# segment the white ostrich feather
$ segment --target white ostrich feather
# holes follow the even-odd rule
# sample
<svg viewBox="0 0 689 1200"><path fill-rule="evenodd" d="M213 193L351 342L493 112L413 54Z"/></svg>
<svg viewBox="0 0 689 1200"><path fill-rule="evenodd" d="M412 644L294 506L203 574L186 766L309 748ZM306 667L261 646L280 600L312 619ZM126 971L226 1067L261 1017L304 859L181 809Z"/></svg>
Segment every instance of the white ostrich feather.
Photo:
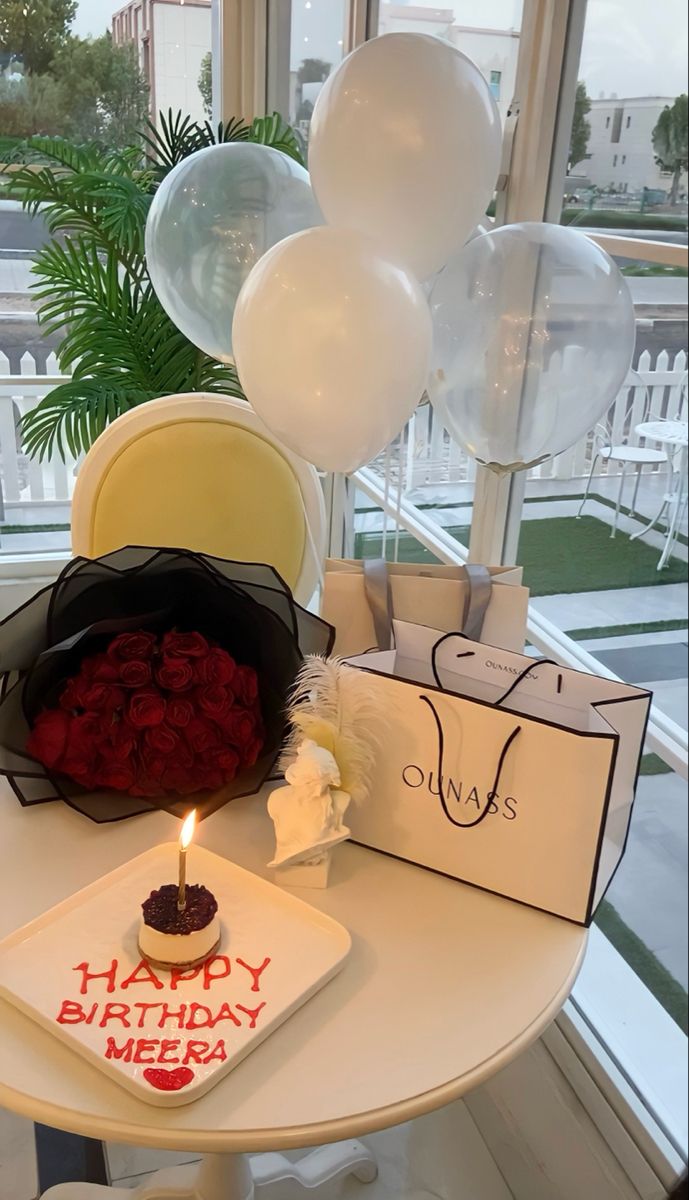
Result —
<svg viewBox="0 0 689 1200"><path fill-rule="evenodd" d="M309 738L330 751L336 759L341 775L341 788L350 794L356 804L367 798L378 743L376 729L380 719L380 708L370 676L345 664L341 659L307 656L295 683L288 709L291 730L280 760L280 767L284 770L294 761L298 747L305 738Z"/></svg>

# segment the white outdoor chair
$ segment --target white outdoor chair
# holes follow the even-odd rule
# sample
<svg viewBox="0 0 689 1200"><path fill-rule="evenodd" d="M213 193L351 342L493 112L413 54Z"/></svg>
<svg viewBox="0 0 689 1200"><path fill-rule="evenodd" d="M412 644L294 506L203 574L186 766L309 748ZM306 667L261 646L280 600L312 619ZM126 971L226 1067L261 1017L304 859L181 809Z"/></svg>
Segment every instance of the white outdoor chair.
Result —
<svg viewBox="0 0 689 1200"><path fill-rule="evenodd" d="M671 472L672 466L667 451L629 444L629 439L634 431L630 424L633 418L634 400L633 397L622 424L623 440L615 443L610 415L605 421L598 424L594 429L593 458L584 494L577 515L577 520L581 517L590 492L592 482L599 461L619 463L623 466L619 478L619 484L615 514L610 537L615 538L617 531L628 467L632 467L636 473L636 477L630 513L632 517L636 512L636 506L643 467L665 464ZM648 393L646 388L646 401L643 412L634 423L639 424L645 419L648 405Z"/></svg>
<svg viewBox="0 0 689 1200"><path fill-rule="evenodd" d="M321 483L314 468L285 447L267 429L245 401L218 395L191 393L161 398L142 404L116 419L98 438L79 469L72 507L72 546L74 554L94 558L129 544L180 547L239 561L265 562L275 567L302 605L310 603L322 574L325 538L325 507Z"/></svg>

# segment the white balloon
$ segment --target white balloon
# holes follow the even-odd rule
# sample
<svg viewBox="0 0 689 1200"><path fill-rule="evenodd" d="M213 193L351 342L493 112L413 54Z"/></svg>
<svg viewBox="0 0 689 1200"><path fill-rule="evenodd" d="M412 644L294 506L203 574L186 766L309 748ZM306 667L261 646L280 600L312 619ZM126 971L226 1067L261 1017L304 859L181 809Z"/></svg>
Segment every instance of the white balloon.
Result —
<svg viewBox="0 0 689 1200"><path fill-rule="evenodd" d="M146 259L152 284L165 311L186 337L212 357L224 362L232 361L231 323L237 296L250 271L265 251L291 233L323 223L305 169L290 157L272 147L240 142L221 144L200 150L177 165L165 178L153 199L146 226Z"/></svg>
<svg viewBox="0 0 689 1200"><path fill-rule="evenodd" d="M428 392L450 434L479 462L500 472L526 469L565 450L591 429L613 401L630 368L635 341L634 307L627 283L612 259L581 232L550 224L528 223L500 227L469 242L447 265L435 282L430 299L434 330L433 367Z"/></svg>
<svg viewBox="0 0 689 1200"><path fill-rule="evenodd" d="M454 251L463 245L485 213L495 188L501 153L500 116L489 86L473 62L446 42L424 34L393 33L368 41L347 57L326 82L317 99L310 127L309 165L313 187L327 222L356 229L374 237L382 254L425 280L442 267Z"/></svg>
<svg viewBox="0 0 689 1200"><path fill-rule="evenodd" d="M431 327L428 305L417 282L401 268L380 258L367 238L353 231L321 227L290 237L269 251L253 269L239 296L234 316L233 338L237 368L244 392L261 419L285 444L321 469L350 473L373 459L400 431L423 395L430 361Z"/></svg>

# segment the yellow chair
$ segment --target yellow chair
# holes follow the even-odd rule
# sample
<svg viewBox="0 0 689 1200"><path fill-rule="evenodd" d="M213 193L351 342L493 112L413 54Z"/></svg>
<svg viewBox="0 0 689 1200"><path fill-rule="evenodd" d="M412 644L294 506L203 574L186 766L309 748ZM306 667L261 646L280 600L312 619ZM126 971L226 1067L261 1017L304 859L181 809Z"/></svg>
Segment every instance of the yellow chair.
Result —
<svg viewBox="0 0 689 1200"><path fill-rule="evenodd" d="M314 594L321 571L325 533L325 508L320 480L314 468L284 447L266 428L246 402L227 397L194 393L161 398L141 405L115 420L96 441L80 467L72 505L72 546L75 556L97 557L128 544L183 547L227 559L268 563L276 568L301 603L307 604Z"/></svg>

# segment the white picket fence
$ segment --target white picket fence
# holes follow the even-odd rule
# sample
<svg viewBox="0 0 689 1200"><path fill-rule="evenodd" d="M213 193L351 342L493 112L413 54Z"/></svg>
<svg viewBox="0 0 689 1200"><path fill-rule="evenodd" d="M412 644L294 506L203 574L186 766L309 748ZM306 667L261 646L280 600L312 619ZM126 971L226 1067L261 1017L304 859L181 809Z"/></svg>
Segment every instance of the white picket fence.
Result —
<svg viewBox="0 0 689 1200"><path fill-rule="evenodd" d="M653 364L649 351L641 353L635 372L631 372L604 419L616 444L626 441L633 445L640 444L634 428L644 420L686 418L687 408L686 382L687 356L685 350L676 353L671 364L669 352L662 350ZM409 492L429 484L450 482L469 483L475 479L476 464L454 441L431 406L426 404L417 410L387 464L396 479L400 464L404 475L404 491ZM568 480L585 477L590 472L593 449L593 430L585 438L561 455L540 465L530 472L531 479ZM596 474L620 474L621 464L598 459Z"/></svg>
<svg viewBox="0 0 689 1200"><path fill-rule="evenodd" d="M57 385L67 380L60 375L57 360L53 354L47 358L45 374L37 372L37 365L32 355L26 351L20 362L21 374L9 375L9 362L6 356L0 351L0 480L4 506L38 506L69 503L73 492L77 462L70 456L65 462L58 454L41 463L24 453L20 425L20 419Z"/></svg>
<svg viewBox="0 0 689 1200"><path fill-rule="evenodd" d="M47 360L47 375L37 374L35 361L28 352L21 359L21 375L10 375L8 359L0 352L0 479L5 505L17 506L70 503L78 463L73 459L63 462L59 455L41 464L24 453L19 425L20 418L61 381L54 355ZM649 353L645 351L608 412L608 421L614 441L638 442L634 427L646 419L686 417L686 386L687 354L681 350L672 360L664 349L653 364ZM417 411L390 454L379 459L377 465L394 479L402 469L404 489L408 492L428 484L451 482L472 482L477 465L456 444L429 405L423 405ZM531 472L531 478L563 480L582 478L590 471L593 440L591 433L569 450ZM619 473L620 464L598 461L598 474Z"/></svg>

